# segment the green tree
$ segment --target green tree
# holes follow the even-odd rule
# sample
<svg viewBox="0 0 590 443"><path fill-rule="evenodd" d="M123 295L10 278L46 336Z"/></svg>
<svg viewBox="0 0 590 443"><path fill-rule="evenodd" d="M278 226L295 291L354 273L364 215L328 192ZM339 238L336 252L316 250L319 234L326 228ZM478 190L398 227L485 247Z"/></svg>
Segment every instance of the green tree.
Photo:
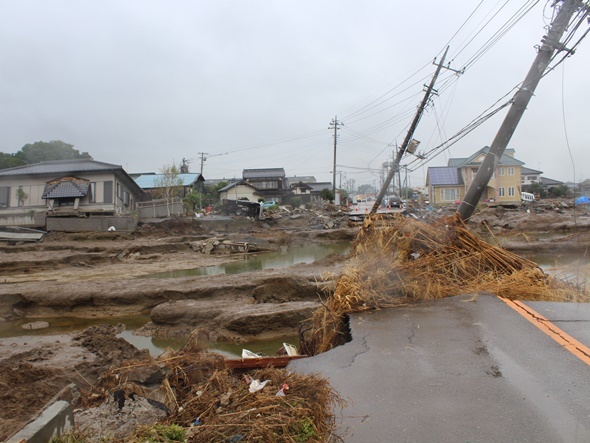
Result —
<svg viewBox="0 0 590 443"><path fill-rule="evenodd" d="M171 215L170 208L174 201L174 200L179 194L182 188L183 182L181 177L179 175L181 170L175 165L164 165L160 171L160 176L153 182L156 186L155 195L165 200L167 209L168 217Z"/></svg>
<svg viewBox="0 0 590 443"><path fill-rule="evenodd" d="M192 188L191 192L186 195L183 199L183 205L187 213L194 215L196 211L201 205L201 194L196 190Z"/></svg>
<svg viewBox="0 0 590 443"><path fill-rule="evenodd" d="M567 185L563 184L558 186L549 188L548 193L549 196L553 198L566 198L570 196L570 191Z"/></svg>
<svg viewBox="0 0 590 443"><path fill-rule="evenodd" d="M546 197L545 192L543 188L540 183L533 183L529 185L529 191L540 198L542 198Z"/></svg>
<svg viewBox="0 0 590 443"><path fill-rule="evenodd" d="M359 185L357 189L358 193L361 194L372 193L374 190L373 186L369 184L361 184L363 185Z"/></svg>
<svg viewBox="0 0 590 443"><path fill-rule="evenodd" d="M332 190L328 189L329 188L325 188L321 190L319 195L323 200L327 200L331 202L333 202L334 198L334 194L333 194Z"/></svg>
<svg viewBox="0 0 590 443"><path fill-rule="evenodd" d="M0 153L0 170L24 165L27 163L25 161L15 156L15 154Z"/></svg>
<svg viewBox="0 0 590 443"><path fill-rule="evenodd" d="M92 157L86 152L81 153L77 150L72 145L59 140L53 140L55 141L45 142L40 141L32 144L27 144L20 149L14 156L24 161L27 164L37 163L42 161L61 160L88 158Z"/></svg>

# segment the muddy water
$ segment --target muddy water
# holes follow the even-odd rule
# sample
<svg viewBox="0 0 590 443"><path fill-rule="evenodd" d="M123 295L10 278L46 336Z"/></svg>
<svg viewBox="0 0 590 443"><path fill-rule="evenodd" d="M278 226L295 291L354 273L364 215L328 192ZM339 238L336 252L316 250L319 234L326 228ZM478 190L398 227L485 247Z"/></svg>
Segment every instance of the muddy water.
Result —
<svg viewBox="0 0 590 443"><path fill-rule="evenodd" d="M24 330L22 325L33 320L27 319L9 322L0 323L0 338L56 335L72 333L97 324L124 324L127 329L118 336L125 339L140 349L148 349L153 356L157 356L168 348L177 349L184 345L184 340L177 340L138 336L132 332L149 322L149 316L89 319L85 318L35 318L34 321L47 321L51 327L38 330ZM301 263L310 263L322 259L331 254L345 254L350 246L349 241L336 244L326 245L311 245L300 247L292 247L280 252L247 256L245 260L220 266L215 266L154 274L147 276L153 278L175 278L191 276L226 274L234 274L272 268L283 268ZM275 340L254 341L238 345L227 343L215 343L212 349L229 357L236 357L241 355L242 347L254 352L272 355L281 347L283 342L299 345L297 337L288 336Z"/></svg>
<svg viewBox="0 0 590 443"><path fill-rule="evenodd" d="M146 316L133 317L92 319L66 318L35 319L35 321L46 321L50 324L49 328L37 330L26 330L21 327L27 320L12 322L0 323L0 338L23 337L54 336L78 332L90 326L102 324L124 324L126 329L117 336L125 339L139 349L147 349L154 358L168 349L180 349L186 341L182 339L168 339L133 335L133 331L146 324L150 318ZM295 345L299 344L298 337L291 335L274 339L249 341L242 344L226 343L211 343L210 350L231 358L240 357L243 348L266 355L275 355L277 351L285 342Z"/></svg>
<svg viewBox="0 0 590 443"><path fill-rule="evenodd" d="M46 321L50 324L49 328L34 331L22 329L21 325L33 320L26 319L10 322L0 323L0 338L55 335L71 333L98 324L114 324L123 323L127 329L119 335L140 349L148 349L152 355L157 356L167 348L178 349L184 344L183 340L165 339L132 335L133 331L146 324L151 319L147 316L89 319L71 318L53 318L47 319L37 318L33 321ZM349 241L336 245L293 247L284 252L262 254L250 257L246 260L225 265L154 274L150 275L151 278L174 278L190 276L225 274L233 274L255 270L286 267L299 263L311 263L333 253L344 254L349 246ZM524 255L538 264L547 272L572 282L586 279L587 261L579 254L571 253L559 254ZM243 347L254 352L272 355L281 347L283 342L298 345L297 337L288 336L276 340L256 341L238 345L227 343L215 343L212 349L230 357L240 356Z"/></svg>
<svg viewBox="0 0 590 443"><path fill-rule="evenodd" d="M326 245L309 245L289 248L281 251L256 255L255 256L245 255L243 260L221 265L182 270L170 271L151 274L140 277L143 278L175 278L195 276L230 274L236 274L267 269L277 269L284 268L298 264L305 263L309 264L322 259L331 254L345 254L348 250L350 246L350 242L343 242L341 243Z"/></svg>

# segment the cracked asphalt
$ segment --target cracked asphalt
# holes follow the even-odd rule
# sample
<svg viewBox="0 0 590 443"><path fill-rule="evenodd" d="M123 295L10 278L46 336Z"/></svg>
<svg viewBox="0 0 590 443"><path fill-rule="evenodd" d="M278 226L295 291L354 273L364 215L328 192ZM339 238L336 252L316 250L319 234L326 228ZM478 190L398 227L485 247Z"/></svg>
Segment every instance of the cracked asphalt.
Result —
<svg viewBox="0 0 590 443"><path fill-rule="evenodd" d="M590 442L590 367L552 339L495 296L480 295L475 302L468 302L471 296L456 297L417 305L351 315L350 323L353 341L321 355L291 363L288 369L308 373L321 373L349 403L344 409L336 411L338 422L337 434L347 443L363 442ZM525 302L529 306L586 346L590 346L590 304Z"/></svg>

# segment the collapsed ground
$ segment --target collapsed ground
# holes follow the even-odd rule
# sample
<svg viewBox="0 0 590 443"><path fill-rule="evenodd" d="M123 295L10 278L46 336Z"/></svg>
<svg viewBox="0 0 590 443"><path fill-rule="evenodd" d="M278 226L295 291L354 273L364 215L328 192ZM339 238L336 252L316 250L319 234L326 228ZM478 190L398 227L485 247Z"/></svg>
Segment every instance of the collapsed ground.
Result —
<svg viewBox="0 0 590 443"><path fill-rule="evenodd" d="M203 242L210 240L257 244L261 251L308 243L328 243L351 240L359 228L349 226L345 213L303 212L277 215L267 221L237 220L204 221L175 220L143 225L136 233L52 234L41 244L0 245L3 283L0 287L0 316L9 321L21 317L32 320L39 317L113 317L137 314L151 314L152 321L145 333L164 335L185 335L197 327L205 328L210 339L237 340L247 337L293 332L300 320L307 318L318 304L318 294L330 294L335 278L343 268L343 259L332 256L321 263L231 276L194 277L159 280L134 278L149 273L206 266L244 258L239 254L202 254ZM95 341L70 336L0 339L0 386L5 387L2 401L10 415L0 417L0 429L8 436L69 382L88 389L110 367L145 355L114 335L115 331L110 329ZM561 204L539 207L530 212L489 208L474 216L470 225L484 234L501 235L504 246L517 252L538 250L583 252L590 242L585 231L590 225L590 216ZM562 232L565 239L543 238L543 233ZM427 211L417 215L431 218L442 215Z"/></svg>

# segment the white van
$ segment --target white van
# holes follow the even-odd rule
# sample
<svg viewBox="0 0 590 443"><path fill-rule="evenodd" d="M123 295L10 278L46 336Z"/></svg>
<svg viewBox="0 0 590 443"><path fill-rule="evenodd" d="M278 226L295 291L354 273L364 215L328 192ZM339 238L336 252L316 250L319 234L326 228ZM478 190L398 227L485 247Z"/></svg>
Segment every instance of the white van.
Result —
<svg viewBox="0 0 590 443"><path fill-rule="evenodd" d="M521 202L524 203L532 203L535 199L535 198L534 194L526 192L521 192Z"/></svg>

